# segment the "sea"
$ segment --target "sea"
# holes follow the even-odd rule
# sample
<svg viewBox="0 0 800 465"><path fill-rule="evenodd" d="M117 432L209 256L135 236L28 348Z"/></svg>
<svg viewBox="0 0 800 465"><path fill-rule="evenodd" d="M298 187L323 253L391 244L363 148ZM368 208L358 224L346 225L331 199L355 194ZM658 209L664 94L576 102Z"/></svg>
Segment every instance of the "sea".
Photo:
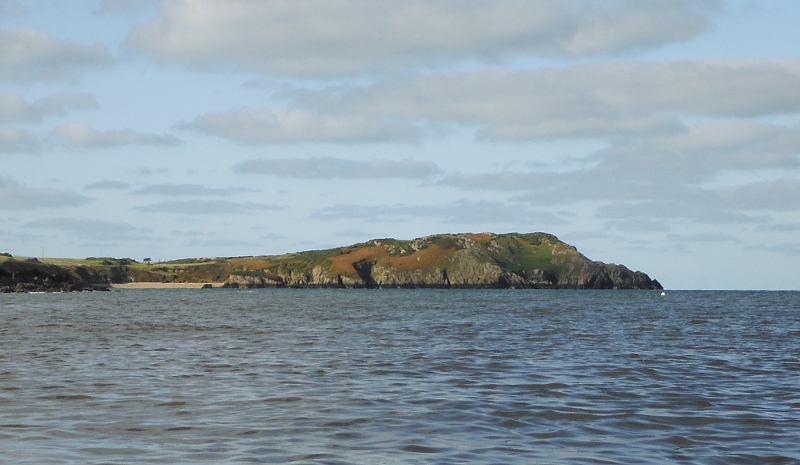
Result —
<svg viewBox="0 0 800 465"><path fill-rule="evenodd" d="M81 293L0 295L0 464L230 464L253 463L354 464L800 464L800 292L698 291L661 291L297 289L163 289Z"/></svg>

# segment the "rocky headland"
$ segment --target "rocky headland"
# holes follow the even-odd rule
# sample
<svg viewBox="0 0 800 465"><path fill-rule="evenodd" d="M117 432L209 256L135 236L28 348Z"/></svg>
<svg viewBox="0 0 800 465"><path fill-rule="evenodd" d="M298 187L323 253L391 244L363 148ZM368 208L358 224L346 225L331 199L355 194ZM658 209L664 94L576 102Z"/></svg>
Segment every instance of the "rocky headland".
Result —
<svg viewBox="0 0 800 465"><path fill-rule="evenodd" d="M378 239L345 247L272 256L185 259L153 264L137 262L131 259L91 258L72 264L52 265L32 261L8 260L0 264L0 292L75 290L97 289L115 283L223 283L226 288L258 288L281 287L308 288L506 288L563 289L662 289L661 284L641 271L633 271L622 265L602 263L588 259L572 246L547 233L511 234L480 233L433 235L412 240Z"/></svg>
<svg viewBox="0 0 800 465"><path fill-rule="evenodd" d="M0 262L0 293L21 292L62 292L92 290L108 290L110 285L109 280L92 272L84 266L74 266L64 267L40 262L34 258L21 260L13 258Z"/></svg>

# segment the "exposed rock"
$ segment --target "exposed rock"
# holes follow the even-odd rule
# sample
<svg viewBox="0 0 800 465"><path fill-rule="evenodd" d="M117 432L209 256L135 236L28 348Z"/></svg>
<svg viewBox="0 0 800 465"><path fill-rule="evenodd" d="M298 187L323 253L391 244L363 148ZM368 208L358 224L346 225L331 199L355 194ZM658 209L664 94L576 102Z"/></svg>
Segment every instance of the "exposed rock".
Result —
<svg viewBox="0 0 800 465"><path fill-rule="evenodd" d="M644 273L631 270L624 266L593 261L580 254L576 248L547 233L511 234L480 233L476 234L449 234L429 236L407 241L391 239L377 239L347 247L303 252L284 255L181 260L153 265L140 265L129 259L107 259L99 265L60 267L29 261L10 260L0 263L0 292L26 292L44 290L79 290L106 286L110 283L141 282L173 282L196 283L223 282L225 288L324 287L357 288L524 288L547 289L662 289L661 284Z"/></svg>
<svg viewBox="0 0 800 465"><path fill-rule="evenodd" d="M62 267L44 264L35 259L29 259L24 261L16 260L6 260L0 264L0 292L4 293L13 292L62 292L88 290L107 290L109 286L107 281L96 280L88 273L84 276Z"/></svg>
<svg viewBox="0 0 800 465"><path fill-rule="evenodd" d="M249 268L245 275L233 273L227 280L226 287L254 288L263 287L354 287L377 288L531 288L554 289L661 289L661 285L641 271L633 272L625 266L592 261L580 254L575 247L562 242L552 235L544 233L499 235L485 233L479 234L441 235L424 237L409 241L378 239L344 248L306 252L277 257L260 257L266 263L261 270Z"/></svg>

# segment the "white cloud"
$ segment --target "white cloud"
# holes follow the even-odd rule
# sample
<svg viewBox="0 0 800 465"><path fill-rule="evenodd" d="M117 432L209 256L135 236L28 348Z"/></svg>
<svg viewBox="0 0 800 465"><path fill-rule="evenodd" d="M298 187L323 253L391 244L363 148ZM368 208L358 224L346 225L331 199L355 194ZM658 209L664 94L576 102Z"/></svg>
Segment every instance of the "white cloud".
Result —
<svg viewBox="0 0 800 465"><path fill-rule="evenodd" d="M15 92L0 92L0 123L40 123L45 117L65 115L68 111L94 109L99 107L93 95L85 93L63 93L30 102L26 102L21 95Z"/></svg>
<svg viewBox="0 0 800 465"><path fill-rule="evenodd" d="M0 153L38 153L41 149L41 145L37 137L28 131L14 128L0 127Z"/></svg>
<svg viewBox="0 0 800 465"><path fill-rule="evenodd" d="M432 162L425 162L410 160L401 160L375 159L363 161L357 161L326 157L324 158L294 159L263 159L249 160L236 165L233 171L243 174L256 174L295 178L354 179L406 178L415 179L423 179L438 175L442 171Z"/></svg>
<svg viewBox="0 0 800 465"><path fill-rule="evenodd" d="M48 81L74 79L82 69L90 67L108 67L112 62L111 55L104 45L85 45L74 42L59 40L42 31L34 30L0 30L0 81L21 84L28 84L33 81Z"/></svg>
<svg viewBox="0 0 800 465"><path fill-rule="evenodd" d="M141 133L130 129L115 129L104 131L95 130L81 123L70 122L57 126L53 131L55 135L77 148L89 149L110 148L132 145L171 146L178 145L180 141L176 137L166 134Z"/></svg>
<svg viewBox="0 0 800 465"><path fill-rule="evenodd" d="M42 208L51 208L74 207L83 205L92 201L89 198L75 193L71 191L46 188L32 188L7 178L0 177L0 210L26 210Z"/></svg>
<svg viewBox="0 0 800 465"><path fill-rule="evenodd" d="M800 60L727 59L662 62L658 63L634 62L595 63L557 68L522 70L490 70L422 75L414 78L384 81L374 85L339 89L335 93L325 90L316 92L304 91L286 95L295 98L295 106L317 114L351 117L385 118L389 121L435 124L453 124L476 130L478 138L494 140L528 140L576 137L602 138L613 136L634 136L668 134L685 130L687 118L749 118L800 112Z"/></svg>
<svg viewBox="0 0 800 465"><path fill-rule="evenodd" d="M742 121L738 122L710 123L692 125L683 132L638 139L616 140L610 147L595 154L595 158L601 162L596 173L636 179L663 182L696 183L712 180L720 171L751 171L767 169L784 169L800 167L800 125L792 127Z"/></svg>
<svg viewBox="0 0 800 465"><path fill-rule="evenodd" d="M701 223L724 224L769 223L771 219L766 212L792 212L800 210L800 180L789 177L776 180L714 187L690 184L698 179L692 175L693 166L683 166L685 180L681 180L676 172L669 172L659 180L659 167L651 167L653 173L645 177L636 169L628 170L620 163L616 166L557 173L531 172L510 172L476 175L458 175L445 178L439 183L473 191L477 189L520 192L513 200L538 205L566 205L580 203L594 203L597 218L614 220L607 225L615 228L656 231L669 225L660 220L685 219ZM703 167L702 159L697 166Z"/></svg>
<svg viewBox="0 0 800 465"><path fill-rule="evenodd" d="M576 170L555 172L535 171L512 171L469 175L465 174L450 175L438 183L460 188L523 192L532 200L543 202L566 202L597 199L623 200L632 198L653 200L667 198L683 201L696 201L701 183L714 181L721 172L747 173L762 170L792 170L800 167L800 126L785 126L739 121L691 125L683 132L647 137L614 139L609 146L591 155L588 160L594 162L595 166ZM790 205L795 197L786 179L785 190L766 195L761 208L768 208L767 198L771 195L781 195L772 199L772 205ZM721 206L723 190L713 196L707 191L703 201L713 200ZM726 194L733 198L739 195L741 188L737 189Z"/></svg>
<svg viewBox="0 0 800 465"><path fill-rule="evenodd" d="M474 132L478 140L521 141L580 138L613 140L617 152L625 149L625 142L636 150L658 149L657 144L687 145L701 152L703 144L716 143L719 150L750 136L749 144L757 149L757 142L769 150L770 144L783 144L783 152L795 145L797 128L789 129L751 122L754 118L800 114L800 59L714 59L664 62L615 62L523 70L496 69L423 75L408 78L386 80L367 85L337 87L333 89L287 91L280 96L290 101L290 108L234 108L226 111L205 113L178 127L224 138L243 144L302 143L416 142L454 127ZM725 121L703 125L689 123L699 119ZM740 164L747 164L750 156L739 151ZM646 137L660 138L651 143Z"/></svg>
<svg viewBox="0 0 800 465"><path fill-rule="evenodd" d="M489 2L477 0L445 1L408 0L401 2L386 0L333 0L322 2L295 0L274 0L267 2L244 0L166 1L157 18L133 29L128 37L129 48L166 62L175 62L201 69L236 69L271 74L313 77L343 76L403 70L410 66L438 66L467 61L493 63L520 56L577 57L621 53L687 40L705 31L719 1L653 0L649 1L611 0L600 2L589 0L496 0Z"/></svg>
<svg viewBox="0 0 800 465"><path fill-rule="evenodd" d="M179 125L180 128L225 138L244 144L285 143L348 143L373 142L412 142L419 137L419 132L410 123L366 116L323 115L305 111L264 108L238 108L222 112L207 113L199 116L193 121Z"/></svg>
<svg viewBox="0 0 800 465"><path fill-rule="evenodd" d="M281 206L250 202L242 203L228 201L196 200L188 200L186 201L165 201L150 205L135 207L133 209L141 212L152 213L173 213L178 214L201 215L234 214L280 210Z"/></svg>

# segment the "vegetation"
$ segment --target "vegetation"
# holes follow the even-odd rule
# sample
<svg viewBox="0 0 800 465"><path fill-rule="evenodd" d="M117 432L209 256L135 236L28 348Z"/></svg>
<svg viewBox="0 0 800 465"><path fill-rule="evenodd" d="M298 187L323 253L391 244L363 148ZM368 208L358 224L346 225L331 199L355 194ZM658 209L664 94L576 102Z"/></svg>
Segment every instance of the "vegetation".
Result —
<svg viewBox="0 0 800 465"><path fill-rule="evenodd" d="M446 234L429 236L413 240L377 239L349 246L322 250L314 250L275 256L253 256L218 258L189 258L156 263L147 258L141 263L129 258L91 257L82 260L60 259L45 259L43 263L61 266L98 282L159 282L192 283L231 282L246 285L346 285L375 285L388 282L411 286L418 285L450 286L450 282L466 285L473 282L502 286L555 286L557 282L580 287L587 278L591 287L597 278L605 285L610 282L609 271L578 253L575 248L546 233L504 234L481 233L477 234ZM0 254L0 262L9 258Z"/></svg>

